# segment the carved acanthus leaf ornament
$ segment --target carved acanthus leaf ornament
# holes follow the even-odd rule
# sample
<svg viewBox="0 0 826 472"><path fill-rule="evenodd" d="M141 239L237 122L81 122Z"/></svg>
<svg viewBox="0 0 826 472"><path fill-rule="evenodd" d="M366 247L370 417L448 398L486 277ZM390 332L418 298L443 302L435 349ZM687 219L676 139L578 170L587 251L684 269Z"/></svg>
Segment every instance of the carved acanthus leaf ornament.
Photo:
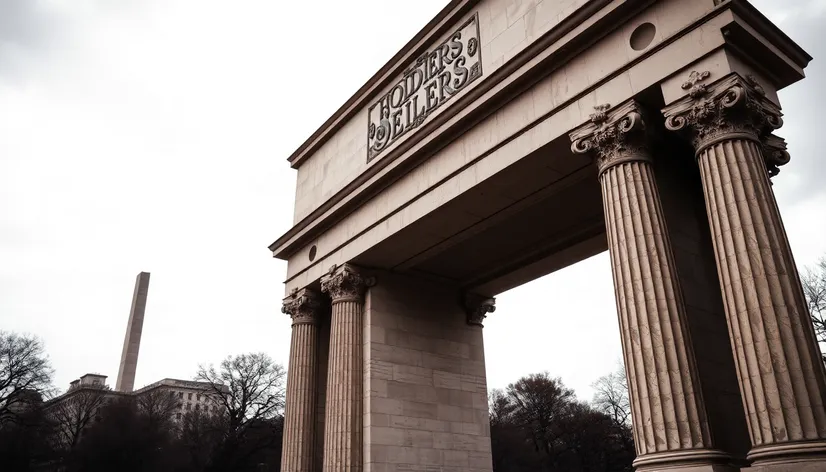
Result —
<svg viewBox="0 0 826 472"><path fill-rule="evenodd" d="M629 100L611 110L609 103L594 107L595 112L591 114L589 122L570 133L569 137L572 142L571 148L574 153L582 154L591 152L595 153L600 174L609 168L623 162L643 160L649 159L646 147L646 134L642 114L638 105L634 100Z"/></svg>
<svg viewBox="0 0 826 472"><path fill-rule="evenodd" d="M363 277L354 267L348 264L340 266L333 266L327 275L321 278L321 290L329 296L334 303L342 301L361 301L367 287L372 284L372 279Z"/></svg>
<svg viewBox="0 0 826 472"><path fill-rule="evenodd" d="M773 177L780 172L779 167L784 165L790 162L790 157L785 140L782 138L773 134L769 134L763 138L763 153L766 164L767 171L770 177Z"/></svg>
<svg viewBox="0 0 826 472"><path fill-rule="evenodd" d="M684 131L688 133L698 154L707 147L722 140L737 137L746 139L759 140L765 137L773 130L782 126L782 114L779 107L765 97L765 91L752 76L745 78L736 73L732 73L710 84L700 83L711 75L707 72L699 73L695 71L683 86L689 93L681 99L662 110L666 119L665 124L667 129L674 131Z"/></svg>
<svg viewBox="0 0 826 472"><path fill-rule="evenodd" d="M495 298L487 297L472 293L468 293L465 297L465 307L467 315L467 323L473 325L483 326L483 322L488 313L492 313L496 310L495 303Z"/></svg>
<svg viewBox="0 0 826 472"><path fill-rule="evenodd" d="M318 322L319 312L322 307L321 295L317 292L307 288L299 290L293 290L289 297L285 298L282 305L282 312L291 316L294 324L315 324Z"/></svg>

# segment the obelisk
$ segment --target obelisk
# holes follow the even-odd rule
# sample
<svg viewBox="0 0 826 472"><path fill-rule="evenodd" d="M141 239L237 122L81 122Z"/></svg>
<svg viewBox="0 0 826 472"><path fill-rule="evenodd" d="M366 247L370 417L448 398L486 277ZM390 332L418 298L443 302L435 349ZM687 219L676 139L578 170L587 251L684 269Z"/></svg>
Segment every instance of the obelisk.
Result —
<svg viewBox="0 0 826 472"><path fill-rule="evenodd" d="M116 391L131 392L134 388L134 384L139 351L150 276L149 272L142 272L137 275L133 296L127 328L124 340L122 355L115 388Z"/></svg>

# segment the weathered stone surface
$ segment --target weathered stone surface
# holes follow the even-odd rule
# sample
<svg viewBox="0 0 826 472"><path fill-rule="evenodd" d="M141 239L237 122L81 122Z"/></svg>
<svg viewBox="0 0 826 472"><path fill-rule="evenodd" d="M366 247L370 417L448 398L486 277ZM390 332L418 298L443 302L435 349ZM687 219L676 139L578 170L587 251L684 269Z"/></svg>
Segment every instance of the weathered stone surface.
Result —
<svg viewBox="0 0 826 472"><path fill-rule="evenodd" d="M743 401L753 446L748 458L757 462L792 462L802 457L821 457L819 465L826 468L826 374L788 241L772 190L760 139L782 123L777 107L767 101L755 81L732 75L708 85L696 84L688 96L663 110L668 128L689 133L696 147L721 284Z"/></svg>
<svg viewBox="0 0 826 472"><path fill-rule="evenodd" d="M319 294L307 288L294 293L284 300L282 311L290 315L293 322L287 385L281 469L286 472L315 472L315 456L314 443L315 439L317 384L318 319L322 306Z"/></svg>
<svg viewBox="0 0 826 472"><path fill-rule="evenodd" d="M390 470L457 470L477 472L490 472L492 467L482 328L480 324L468 321L480 319L474 316L482 306L491 307L488 297L462 297L454 290L416 279L382 272L378 274L378 284L369 291L365 311L365 392L364 426L370 432L364 437L365 470L372 472Z"/></svg>
<svg viewBox="0 0 826 472"><path fill-rule="evenodd" d="M685 305L688 325L711 435L717 448L729 454L742 464L751 446L737 378L731 343L729 338L723 299L717 276L717 267L705 205L699 169L694 158L694 149L676 136L663 134L652 145L652 155L659 157L653 165L661 202Z"/></svg>
<svg viewBox="0 0 826 472"><path fill-rule="evenodd" d="M635 441L638 456L635 464L640 468L673 466L685 463L712 464L728 460L723 452L715 450L709 429L686 319L686 311L654 176L641 109L632 100L612 109L608 105L598 106L589 123L571 133L572 150L579 153L594 152L599 167L609 245L631 403Z"/></svg>
<svg viewBox="0 0 826 472"><path fill-rule="evenodd" d="M332 312L325 413L323 467L324 472L357 472L363 470L362 450L363 368L363 297L366 287L364 278L353 266L345 265L333 269L321 282L322 290L329 295L332 301Z"/></svg>
<svg viewBox="0 0 826 472"><path fill-rule="evenodd" d="M332 320L321 323L318 362L316 414L316 470L387 472L426 470L489 472L491 465L481 322L494 309L493 296L603 251L610 250L631 390L639 469L709 472L741 467L748 445L745 413L731 405L743 402L755 448L751 456L764 468L819 454L822 448L823 371L807 330L791 254L767 182L789 158L783 140L768 133L780 123L777 91L800 79L810 58L746 2L661 0L639 9L637 3L602 0L454 0L290 157L298 171L294 226L269 247L277 258L288 259L287 292L319 284L332 300ZM395 116L410 116L420 91L398 95L398 85L422 71L428 84L461 77L461 70L440 70L446 57L467 65L475 80L462 85L437 83L440 105L368 157L368 141L379 138L378 128L398 128ZM688 144L678 153L653 153L642 138L647 121L634 102L678 104L666 110L669 128L693 128L707 202L703 202L699 170L684 174ZM691 197L690 205L663 208L654 172L666 166L680 185L692 179L690 191L670 195ZM349 263L371 268L388 280L364 295L367 281ZM686 235L665 221L679 220L683 210L710 224L696 225ZM707 285L712 268L734 273L719 287ZM593 111L590 123L575 132L573 155L565 136ZM392 99L383 119L382 97ZM597 168L582 151L595 152ZM752 199L748 186L755 187L761 199ZM732 328L731 347L724 317ZM681 71L699 71L686 80ZM760 61L747 56L759 49Z"/></svg>

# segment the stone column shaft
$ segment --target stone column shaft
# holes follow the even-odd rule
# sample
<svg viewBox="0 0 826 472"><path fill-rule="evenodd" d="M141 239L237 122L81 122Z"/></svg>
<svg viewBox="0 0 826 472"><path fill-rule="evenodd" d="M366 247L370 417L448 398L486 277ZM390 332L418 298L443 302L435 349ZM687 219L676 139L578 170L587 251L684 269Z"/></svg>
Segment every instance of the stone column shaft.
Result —
<svg viewBox="0 0 826 472"><path fill-rule="evenodd" d="M770 130L781 125L779 108L767 100L754 80L732 74L707 87L701 83L709 74L692 73L692 79L683 86L690 91L688 96L663 110L670 130L691 130L698 158L720 280L742 396L753 447L748 457L758 462L792 461L810 456L826 461L826 375L798 275L769 178L777 171L764 161L762 140Z"/></svg>
<svg viewBox="0 0 826 472"><path fill-rule="evenodd" d="M571 133L573 152L593 152L597 155L604 206L607 235L622 335L622 342L630 395L637 459L634 466L645 468L691 464L710 464L729 460L726 454L713 448L688 329L684 304L649 154L641 114L635 102L629 101L610 111L608 105L597 107L589 123Z"/></svg>
<svg viewBox="0 0 826 472"><path fill-rule="evenodd" d="M702 401L696 379L693 358L689 358L684 306L675 273L672 252L665 228L652 169L647 162L636 161L619 164L603 173L601 180L607 227L610 254L612 262L618 310L622 314L620 322L624 344L630 347L626 355L630 387L636 392L633 408L651 421L635 423L638 436L645 439L638 442L637 451L639 456L666 450L706 447L710 441L705 411L698 406Z"/></svg>
<svg viewBox="0 0 826 472"><path fill-rule="evenodd" d="M351 267L346 265L333 270L322 279L322 290L332 298L332 311L326 404L325 413L324 472L358 472L363 470L363 429L363 295L366 281Z"/></svg>
<svg viewBox="0 0 826 472"><path fill-rule="evenodd" d="M314 472L314 436L316 420L315 414L317 393L317 383L318 313L321 308L318 293L305 289L293 294L284 301L282 311L291 315L293 320L287 384L285 417L281 467L284 472Z"/></svg>

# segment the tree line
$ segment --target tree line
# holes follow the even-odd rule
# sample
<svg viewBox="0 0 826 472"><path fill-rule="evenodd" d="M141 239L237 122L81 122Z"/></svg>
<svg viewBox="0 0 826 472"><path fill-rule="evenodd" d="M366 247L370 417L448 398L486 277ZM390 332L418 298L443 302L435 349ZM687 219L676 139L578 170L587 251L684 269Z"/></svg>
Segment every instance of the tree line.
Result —
<svg viewBox="0 0 826 472"><path fill-rule="evenodd" d="M160 471L197 472L251 471L272 472L280 470L286 371L264 353L253 353L227 357L220 366L200 366L194 379L207 384L203 394L215 400L217 408L188 411L176 417L181 410L179 398L167 389L159 388L137 395L118 394L105 385L75 386L58 399L52 383L52 371L40 340L32 336L0 332L0 471L108 472L114 470L128 472Z"/></svg>
<svg viewBox="0 0 826 472"><path fill-rule="evenodd" d="M552 377L547 373L534 374L521 378L503 390L493 390L490 395L490 420L493 466L494 472L631 472L635 453L630 421L630 411L624 371L603 377L594 385L596 392L594 400L590 403L577 400L572 390L564 386L561 379Z"/></svg>
<svg viewBox="0 0 826 472"><path fill-rule="evenodd" d="M183 410L178 396L160 387L133 396L112 391L105 385L75 386L57 399L47 400L56 393L51 385L52 374L41 341L36 337L0 332L0 463L3 471L174 471L179 472L280 471L286 371L264 354L245 354L226 358L219 366L200 367L194 379L210 386L204 393L219 404L219 409L200 408L175 417ZM498 472L541 471L608 472L629 470L634 456L624 372L603 377L595 386L597 394L592 404L577 401L572 391L546 373L524 377L503 390L494 390L490 396L490 427L494 468Z"/></svg>
<svg viewBox="0 0 826 472"><path fill-rule="evenodd" d="M631 424L630 404L624 368L616 372L602 377L594 384L595 396L590 404L576 400L572 390L566 388L560 379L550 377L547 373L531 375L520 379L503 390L494 390L490 396L490 421L494 472L598 472L631 471L635 452ZM818 342L826 344L826 256L815 265L804 269L800 279Z"/></svg>
<svg viewBox="0 0 826 472"><path fill-rule="evenodd" d="M105 386L82 388L64 396L64 401L54 402L53 372L41 341L37 337L0 331L0 469L7 471L177 471L182 472L279 471L284 420L286 370L264 353L252 353L228 357L217 366L200 366L194 379L208 384L211 395L221 404L217 415L204 410L188 411L178 420L175 415L180 410L178 400L161 389L144 395L116 395ZM600 379L593 385L596 393L592 402L581 402L561 380L543 372L521 378L504 389L489 392L490 431L494 472L631 472L635 455L627 385L623 368ZM826 258L800 276L818 341L826 343Z"/></svg>

